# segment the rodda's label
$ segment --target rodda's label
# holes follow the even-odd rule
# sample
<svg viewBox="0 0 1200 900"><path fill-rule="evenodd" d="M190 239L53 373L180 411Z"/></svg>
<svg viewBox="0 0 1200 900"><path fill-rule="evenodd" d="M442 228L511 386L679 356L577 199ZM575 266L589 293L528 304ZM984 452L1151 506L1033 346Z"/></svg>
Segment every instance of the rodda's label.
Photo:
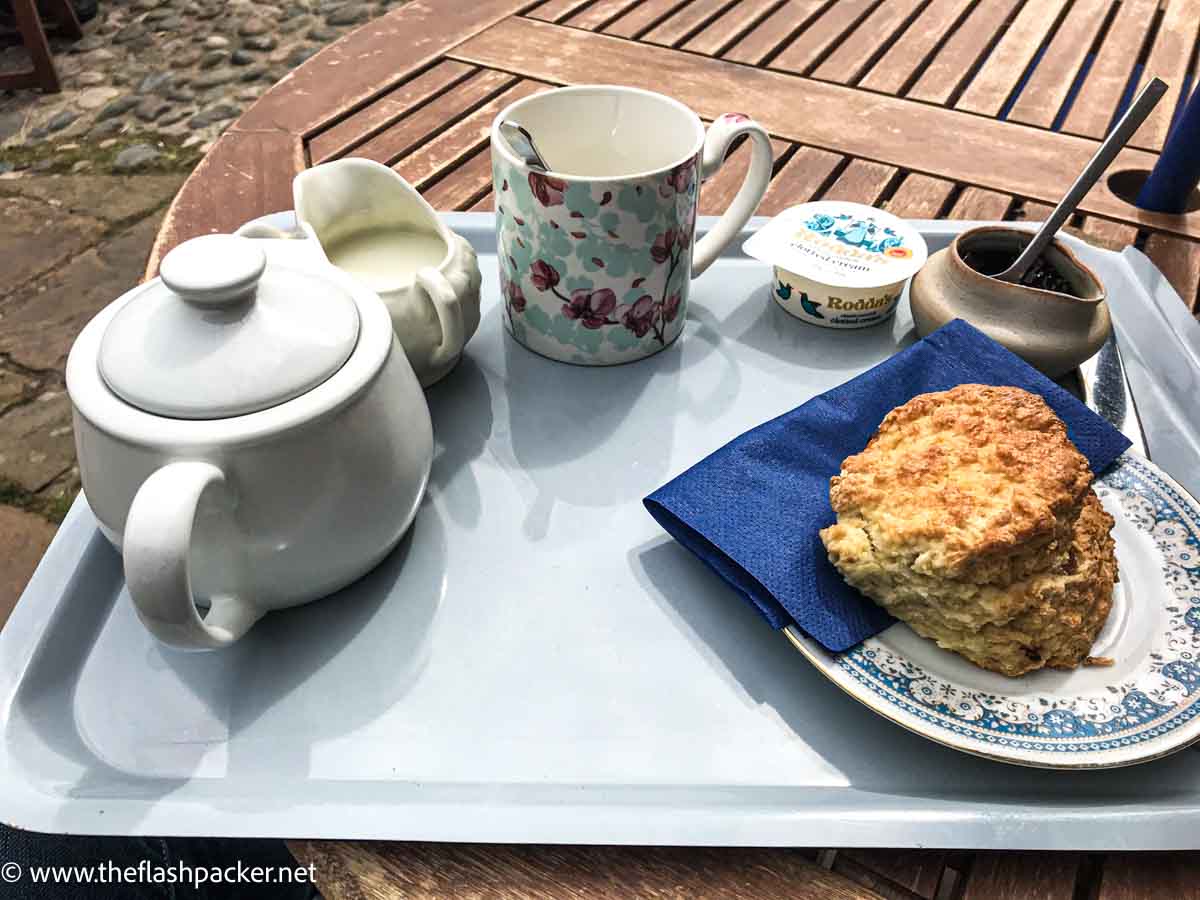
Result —
<svg viewBox="0 0 1200 900"><path fill-rule="evenodd" d="M851 300L833 296L829 297L828 302L830 309L839 310L851 310L858 311L883 309L896 301L897 295L890 295L882 294L878 296L862 297Z"/></svg>

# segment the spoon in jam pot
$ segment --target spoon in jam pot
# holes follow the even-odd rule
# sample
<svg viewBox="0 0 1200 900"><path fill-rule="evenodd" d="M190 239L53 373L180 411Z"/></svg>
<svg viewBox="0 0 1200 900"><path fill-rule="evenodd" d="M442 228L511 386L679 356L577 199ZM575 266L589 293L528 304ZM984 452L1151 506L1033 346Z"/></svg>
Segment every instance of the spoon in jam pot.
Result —
<svg viewBox="0 0 1200 900"><path fill-rule="evenodd" d="M1009 268L991 277L1012 283L1021 283L1023 278L1061 227L1074 212L1077 206L1160 100L1167 88L1167 84L1157 77L1151 80L1139 94L1109 133L1071 187Z"/></svg>

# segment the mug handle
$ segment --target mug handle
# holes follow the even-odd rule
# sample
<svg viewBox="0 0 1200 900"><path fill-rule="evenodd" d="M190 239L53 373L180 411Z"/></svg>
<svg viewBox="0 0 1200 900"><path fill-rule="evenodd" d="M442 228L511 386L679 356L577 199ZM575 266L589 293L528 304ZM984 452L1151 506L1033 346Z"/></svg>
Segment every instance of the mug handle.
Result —
<svg viewBox="0 0 1200 900"><path fill-rule="evenodd" d="M415 280L428 295L433 303L442 332L442 340L431 356L430 364L435 367L450 363L463 349L465 343L463 313L460 301L446 277L438 269L431 267L424 267L415 272Z"/></svg>
<svg viewBox="0 0 1200 900"><path fill-rule="evenodd" d="M716 119L708 129L702 149L701 180L706 180L716 173L724 161L730 146L735 139L744 134L751 137L751 162L746 176L733 201L710 231L693 246L692 277L696 277L704 272L739 233L756 210L766 191L772 174L773 154L768 134L763 127L743 114L727 113Z"/></svg>
<svg viewBox="0 0 1200 900"><path fill-rule="evenodd" d="M189 569L189 552L198 502L207 488L226 484L223 471L209 462L179 461L160 467L142 484L134 498L127 517L122 544L126 582L139 619L157 640L176 648L191 650L214 649L227 646L242 636L265 611L234 595L213 596L208 613L202 619L195 605Z"/></svg>

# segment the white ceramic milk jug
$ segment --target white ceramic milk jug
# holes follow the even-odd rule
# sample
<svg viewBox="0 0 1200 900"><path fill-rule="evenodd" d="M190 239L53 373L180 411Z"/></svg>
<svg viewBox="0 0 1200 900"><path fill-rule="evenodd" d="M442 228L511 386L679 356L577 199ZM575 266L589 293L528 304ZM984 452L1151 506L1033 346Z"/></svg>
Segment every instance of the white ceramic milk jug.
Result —
<svg viewBox="0 0 1200 900"><path fill-rule="evenodd" d="M384 165L367 159L349 158L318 165L297 175L292 184L295 214L301 230L318 245L327 260L379 295L391 314L394 331L422 385L428 387L450 373L460 357L465 344L478 327L480 315L480 274L475 252L465 239L451 231L422 197L403 177ZM274 230L255 223L238 233L262 236Z"/></svg>

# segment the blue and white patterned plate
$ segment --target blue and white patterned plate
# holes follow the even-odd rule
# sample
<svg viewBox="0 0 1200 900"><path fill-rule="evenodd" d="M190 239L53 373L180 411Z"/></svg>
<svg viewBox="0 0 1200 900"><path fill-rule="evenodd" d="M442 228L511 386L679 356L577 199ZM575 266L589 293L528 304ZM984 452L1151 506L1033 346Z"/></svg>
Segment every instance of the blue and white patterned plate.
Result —
<svg viewBox="0 0 1200 900"><path fill-rule="evenodd" d="M1148 460L1127 452L1096 483L1097 494L1113 517L1119 579L1110 616L1093 649L1093 655L1114 659L1112 667L1083 667L1070 671L1041 670L1015 679L984 671L898 624L844 653L832 654L791 626L785 632L798 649L837 685L877 713L940 744L1000 761L1036 767L1078 769L1124 766L1162 757L1200 739L1200 503Z"/></svg>

